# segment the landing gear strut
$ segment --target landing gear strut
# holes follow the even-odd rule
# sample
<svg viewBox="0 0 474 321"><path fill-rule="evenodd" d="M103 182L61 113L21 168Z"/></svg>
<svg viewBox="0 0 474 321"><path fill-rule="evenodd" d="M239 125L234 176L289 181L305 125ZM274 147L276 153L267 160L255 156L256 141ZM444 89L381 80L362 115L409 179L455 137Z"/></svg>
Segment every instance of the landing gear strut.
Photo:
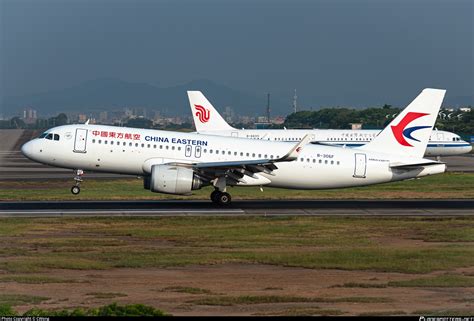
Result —
<svg viewBox="0 0 474 321"><path fill-rule="evenodd" d="M211 193L210 197L213 203L220 205L229 205L231 202L231 198L230 194L226 193L227 192L222 192L216 189L216 190Z"/></svg>
<svg viewBox="0 0 474 321"><path fill-rule="evenodd" d="M84 175L84 171L80 169L78 169L75 171L75 175L74 179L75 183L74 186L71 187L71 193L74 195L78 195L80 192L80 183L83 181L82 176Z"/></svg>

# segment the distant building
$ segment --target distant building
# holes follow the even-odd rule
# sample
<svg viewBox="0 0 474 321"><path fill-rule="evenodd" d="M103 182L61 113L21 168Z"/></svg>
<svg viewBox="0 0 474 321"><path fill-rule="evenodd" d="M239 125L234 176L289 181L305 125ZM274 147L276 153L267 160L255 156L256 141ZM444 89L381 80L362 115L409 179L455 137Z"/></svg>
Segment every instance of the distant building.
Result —
<svg viewBox="0 0 474 321"><path fill-rule="evenodd" d="M108 121L108 113L107 111L103 111L99 113L99 122L102 123L107 123Z"/></svg>
<svg viewBox="0 0 474 321"><path fill-rule="evenodd" d="M472 108L471 110L471 107L462 107L458 109L462 112L471 112Z"/></svg>
<svg viewBox="0 0 474 321"><path fill-rule="evenodd" d="M277 116L273 118L272 118L271 122L274 124L280 125L284 123L285 121L285 117L281 116Z"/></svg>
<svg viewBox="0 0 474 321"><path fill-rule="evenodd" d="M84 123L86 122L88 118L87 115L83 114L79 114L78 117L78 122L80 123Z"/></svg>
<svg viewBox="0 0 474 321"><path fill-rule="evenodd" d="M362 128L362 123L350 123L352 131L353 130L361 130Z"/></svg>
<svg viewBox="0 0 474 321"><path fill-rule="evenodd" d="M23 116L22 118L26 124L32 124L36 122L37 118L37 111L29 107L23 110Z"/></svg>

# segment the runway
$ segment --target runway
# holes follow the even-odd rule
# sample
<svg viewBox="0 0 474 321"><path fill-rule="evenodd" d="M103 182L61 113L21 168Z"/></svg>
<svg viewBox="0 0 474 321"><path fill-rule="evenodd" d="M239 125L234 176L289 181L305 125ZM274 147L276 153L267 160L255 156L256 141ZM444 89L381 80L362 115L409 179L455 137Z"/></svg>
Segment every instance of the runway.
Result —
<svg viewBox="0 0 474 321"><path fill-rule="evenodd" d="M474 198L465 200L285 200L263 201L234 201L231 206L222 208L215 205L208 201L86 201L78 202L74 201L68 202L0 202L0 217L47 217L76 216L80 217L97 216L115 217L120 216L244 216L248 215L267 216L470 216L474 215Z"/></svg>

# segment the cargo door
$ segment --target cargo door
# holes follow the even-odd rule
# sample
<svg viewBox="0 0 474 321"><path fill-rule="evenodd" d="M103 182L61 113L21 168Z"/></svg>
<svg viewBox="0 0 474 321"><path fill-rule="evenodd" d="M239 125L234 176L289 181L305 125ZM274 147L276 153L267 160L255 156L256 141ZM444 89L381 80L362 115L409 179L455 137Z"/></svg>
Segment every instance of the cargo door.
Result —
<svg viewBox="0 0 474 321"><path fill-rule="evenodd" d="M366 154L360 153L356 153L355 156L355 166L354 173L353 177L360 178L365 178L366 176Z"/></svg>

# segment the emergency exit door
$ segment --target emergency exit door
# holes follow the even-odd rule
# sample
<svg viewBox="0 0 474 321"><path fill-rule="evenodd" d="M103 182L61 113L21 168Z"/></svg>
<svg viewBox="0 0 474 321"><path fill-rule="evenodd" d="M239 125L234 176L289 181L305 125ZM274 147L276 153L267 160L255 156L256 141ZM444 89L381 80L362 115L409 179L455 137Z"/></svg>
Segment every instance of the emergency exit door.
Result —
<svg viewBox="0 0 474 321"><path fill-rule="evenodd" d="M74 152L81 153L86 153L87 132L87 129L76 129L76 132L74 146Z"/></svg>
<svg viewBox="0 0 474 321"><path fill-rule="evenodd" d="M360 153L356 153L355 156L355 166L354 173L353 177L358 178L365 178L366 176L366 154Z"/></svg>

